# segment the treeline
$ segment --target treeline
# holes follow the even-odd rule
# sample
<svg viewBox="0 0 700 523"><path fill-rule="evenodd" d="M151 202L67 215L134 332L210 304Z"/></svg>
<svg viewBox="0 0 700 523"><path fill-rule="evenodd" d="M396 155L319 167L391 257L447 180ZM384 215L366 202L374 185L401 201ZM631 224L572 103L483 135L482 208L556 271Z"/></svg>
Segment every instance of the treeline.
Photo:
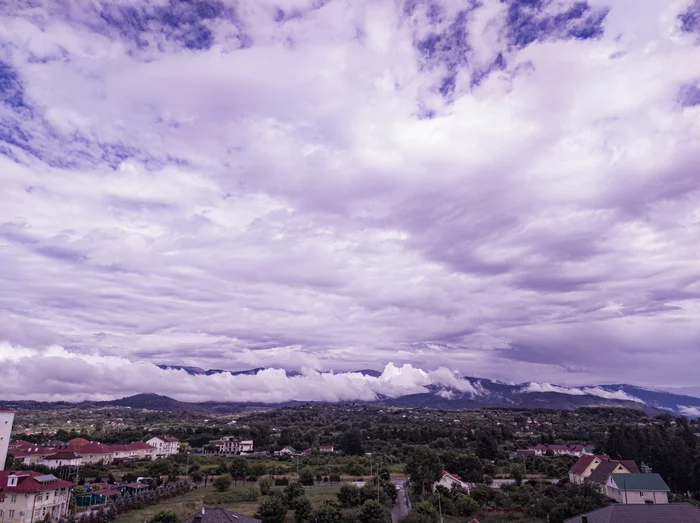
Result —
<svg viewBox="0 0 700 523"><path fill-rule="evenodd" d="M648 426L634 426L619 424L611 426L605 439L601 450L615 459L633 459L639 464L644 463L662 476L673 491L679 493L693 492L695 497L700 500L700 441L695 432L698 428L692 426L687 418L664 415L659 418L661 423Z"/></svg>

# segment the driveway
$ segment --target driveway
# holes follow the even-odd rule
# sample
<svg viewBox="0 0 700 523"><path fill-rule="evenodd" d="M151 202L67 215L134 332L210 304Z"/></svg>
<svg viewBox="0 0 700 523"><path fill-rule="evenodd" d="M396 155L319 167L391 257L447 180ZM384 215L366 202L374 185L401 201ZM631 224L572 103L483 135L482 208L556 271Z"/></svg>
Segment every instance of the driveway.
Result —
<svg viewBox="0 0 700 523"><path fill-rule="evenodd" d="M404 485L405 478L392 478L391 480L397 488L397 496L395 504L392 510L392 522L397 523L401 517L408 515L410 507L410 502L406 491Z"/></svg>

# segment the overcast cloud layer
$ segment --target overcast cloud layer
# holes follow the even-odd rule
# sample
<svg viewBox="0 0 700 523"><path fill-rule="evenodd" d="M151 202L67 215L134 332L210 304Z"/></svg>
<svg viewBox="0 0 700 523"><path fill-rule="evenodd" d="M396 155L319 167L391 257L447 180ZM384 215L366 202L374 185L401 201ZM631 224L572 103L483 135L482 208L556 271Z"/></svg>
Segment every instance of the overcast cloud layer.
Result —
<svg viewBox="0 0 700 523"><path fill-rule="evenodd" d="M654 387L697 387L700 349L700 0L497 0L467 1L373 0L138 1L18 0L0 5L0 341L0 381L42 377L60 360L133 369L104 394L113 397L145 390L177 394L183 399L213 399L219 388L159 371L151 363L234 369L262 366L306 370L401 369L411 375L409 390L458 374L577 386L619 381ZM336 394L383 394L403 381L367 387L365 378L349 378L333 392L310 370L308 389L285 389L304 400ZM37 395L77 397L82 376L76 369L42 386ZM442 379L419 377L442 366Z"/></svg>

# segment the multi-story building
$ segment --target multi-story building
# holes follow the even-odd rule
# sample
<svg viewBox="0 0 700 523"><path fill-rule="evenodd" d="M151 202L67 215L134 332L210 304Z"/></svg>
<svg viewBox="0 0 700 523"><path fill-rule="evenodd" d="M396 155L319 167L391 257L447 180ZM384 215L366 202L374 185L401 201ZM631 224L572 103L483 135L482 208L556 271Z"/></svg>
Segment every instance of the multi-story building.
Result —
<svg viewBox="0 0 700 523"><path fill-rule="evenodd" d="M253 440L239 440L232 436L225 436L219 440L214 440L209 443L216 448L218 453L223 454L245 454L253 452Z"/></svg>
<svg viewBox="0 0 700 523"><path fill-rule="evenodd" d="M14 411L10 409L0 407L0 471L4 470L7 455L11 437L14 415Z"/></svg>
<svg viewBox="0 0 700 523"><path fill-rule="evenodd" d="M21 471L6 471L0 472L0 520L4 523L32 523L42 520L48 516L54 521L68 514L72 483L53 476L29 470Z"/></svg>
<svg viewBox="0 0 700 523"><path fill-rule="evenodd" d="M174 437L167 435L157 435L146 441L146 443L156 448L156 456L167 456L177 454L179 451L179 441Z"/></svg>

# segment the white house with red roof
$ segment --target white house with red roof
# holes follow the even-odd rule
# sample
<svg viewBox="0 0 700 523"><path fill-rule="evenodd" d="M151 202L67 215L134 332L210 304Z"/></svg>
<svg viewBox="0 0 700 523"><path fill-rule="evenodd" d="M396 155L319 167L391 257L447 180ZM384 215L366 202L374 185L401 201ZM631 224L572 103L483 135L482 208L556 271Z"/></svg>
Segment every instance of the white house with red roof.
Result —
<svg viewBox="0 0 700 523"><path fill-rule="evenodd" d="M20 471L0 471L0 520L4 523L32 523L42 520L48 515L55 521L68 514L71 491L73 483L62 480L54 476L30 470Z"/></svg>
<svg viewBox="0 0 700 523"><path fill-rule="evenodd" d="M469 494L471 490L471 484L464 481L462 479L459 475L451 473L443 469L440 480L433 484L433 492L439 486L445 487L450 490L454 487L460 488L464 490Z"/></svg>
<svg viewBox="0 0 700 523"><path fill-rule="evenodd" d="M14 411L11 409L0 407L0 471L4 470L7 455L10 444L14 415Z"/></svg>
<svg viewBox="0 0 700 523"><path fill-rule="evenodd" d="M569 472L569 482L581 485L603 461L610 460L609 455L594 455L586 454L581 456L571 468Z"/></svg>

